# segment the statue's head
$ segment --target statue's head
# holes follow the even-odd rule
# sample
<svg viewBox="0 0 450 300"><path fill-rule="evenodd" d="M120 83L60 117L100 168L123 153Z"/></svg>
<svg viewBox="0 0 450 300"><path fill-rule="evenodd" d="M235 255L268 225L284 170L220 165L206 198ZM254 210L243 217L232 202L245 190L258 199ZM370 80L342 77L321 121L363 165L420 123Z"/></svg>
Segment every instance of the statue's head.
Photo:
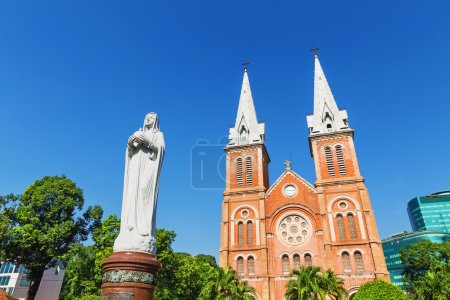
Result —
<svg viewBox="0 0 450 300"><path fill-rule="evenodd" d="M158 131L159 129L159 122L157 114L153 112L146 114L146 116L144 122L144 131L153 129L154 131Z"/></svg>

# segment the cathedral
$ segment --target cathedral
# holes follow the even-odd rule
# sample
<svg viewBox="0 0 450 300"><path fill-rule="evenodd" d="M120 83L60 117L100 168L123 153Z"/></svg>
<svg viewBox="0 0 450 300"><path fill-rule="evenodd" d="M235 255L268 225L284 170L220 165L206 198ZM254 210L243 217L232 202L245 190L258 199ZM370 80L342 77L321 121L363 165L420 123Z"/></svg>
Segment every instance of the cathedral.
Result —
<svg viewBox="0 0 450 300"><path fill-rule="evenodd" d="M293 269L310 265L332 270L343 279L350 298L364 282L378 280L390 281L372 207L367 189L360 173L354 142L354 130L349 127L347 112L338 108L316 53L315 55L314 95L314 113L306 118L309 131L308 141L316 172L316 182L312 185L293 170L289 161L285 162L285 169L275 182L269 183L269 167L270 157L265 145L265 124L258 122L247 71L245 67L235 127L229 130L229 144L225 147L226 159L226 183L222 208L220 267L229 266L236 270L240 278L256 289L258 300L282 300Z"/></svg>

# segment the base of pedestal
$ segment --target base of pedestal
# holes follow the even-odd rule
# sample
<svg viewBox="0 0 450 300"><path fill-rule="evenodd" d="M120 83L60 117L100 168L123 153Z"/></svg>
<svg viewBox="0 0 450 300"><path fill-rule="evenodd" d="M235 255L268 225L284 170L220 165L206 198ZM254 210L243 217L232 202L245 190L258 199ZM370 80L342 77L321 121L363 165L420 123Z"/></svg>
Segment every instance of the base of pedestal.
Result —
<svg viewBox="0 0 450 300"><path fill-rule="evenodd" d="M103 269L104 273L102 287L102 300L153 300L156 286L156 276L161 268L161 264L156 259L156 257L148 253L126 251L115 252L108 258L103 261Z"/></svg>

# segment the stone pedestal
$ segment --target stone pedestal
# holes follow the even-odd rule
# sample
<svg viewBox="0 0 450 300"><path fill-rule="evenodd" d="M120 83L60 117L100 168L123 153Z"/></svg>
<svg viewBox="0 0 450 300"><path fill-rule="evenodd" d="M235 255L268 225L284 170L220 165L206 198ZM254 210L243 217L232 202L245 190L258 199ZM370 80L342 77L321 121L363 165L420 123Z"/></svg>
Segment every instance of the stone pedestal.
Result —
<svg viewBox="0 0 450 300"><path fill-rule="evenodd" d="M127 252L115 252L108 258L103 261L103 269L104 273L102 287L102 300L153 300L156 286L156 276L161 268L161 264L156 259L156 257L148 253L138 252Z"/></svg>

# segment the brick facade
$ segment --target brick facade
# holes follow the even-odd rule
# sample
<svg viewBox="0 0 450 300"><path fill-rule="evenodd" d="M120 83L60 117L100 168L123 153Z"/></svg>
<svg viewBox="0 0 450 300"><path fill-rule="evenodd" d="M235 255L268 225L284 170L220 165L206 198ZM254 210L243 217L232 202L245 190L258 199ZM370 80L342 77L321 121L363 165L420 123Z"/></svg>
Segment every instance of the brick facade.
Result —
<svg viewBox="0 0 450 300"><path fill-rule="evenodd" d="M230 266L238 272L240 277L254 287L260 300L284 300L285 288L293 268L300 265L311 264L326 269L330 268L345 280L345 285L351 296L362 283L378 279L389 281L389 278L368 191L360 174L353 139L353 130L349 129L320 134L310 134L309 139L311 154L314 160L317 180L313 186L291 169L289 163L279 178L270 187L268 179L268 165L270 161L263 141L245 145L228 145L225 150L227 157L226 164L227 180L222 209L220 267ZM247 166L247 157L252 161Z"/></svg>

